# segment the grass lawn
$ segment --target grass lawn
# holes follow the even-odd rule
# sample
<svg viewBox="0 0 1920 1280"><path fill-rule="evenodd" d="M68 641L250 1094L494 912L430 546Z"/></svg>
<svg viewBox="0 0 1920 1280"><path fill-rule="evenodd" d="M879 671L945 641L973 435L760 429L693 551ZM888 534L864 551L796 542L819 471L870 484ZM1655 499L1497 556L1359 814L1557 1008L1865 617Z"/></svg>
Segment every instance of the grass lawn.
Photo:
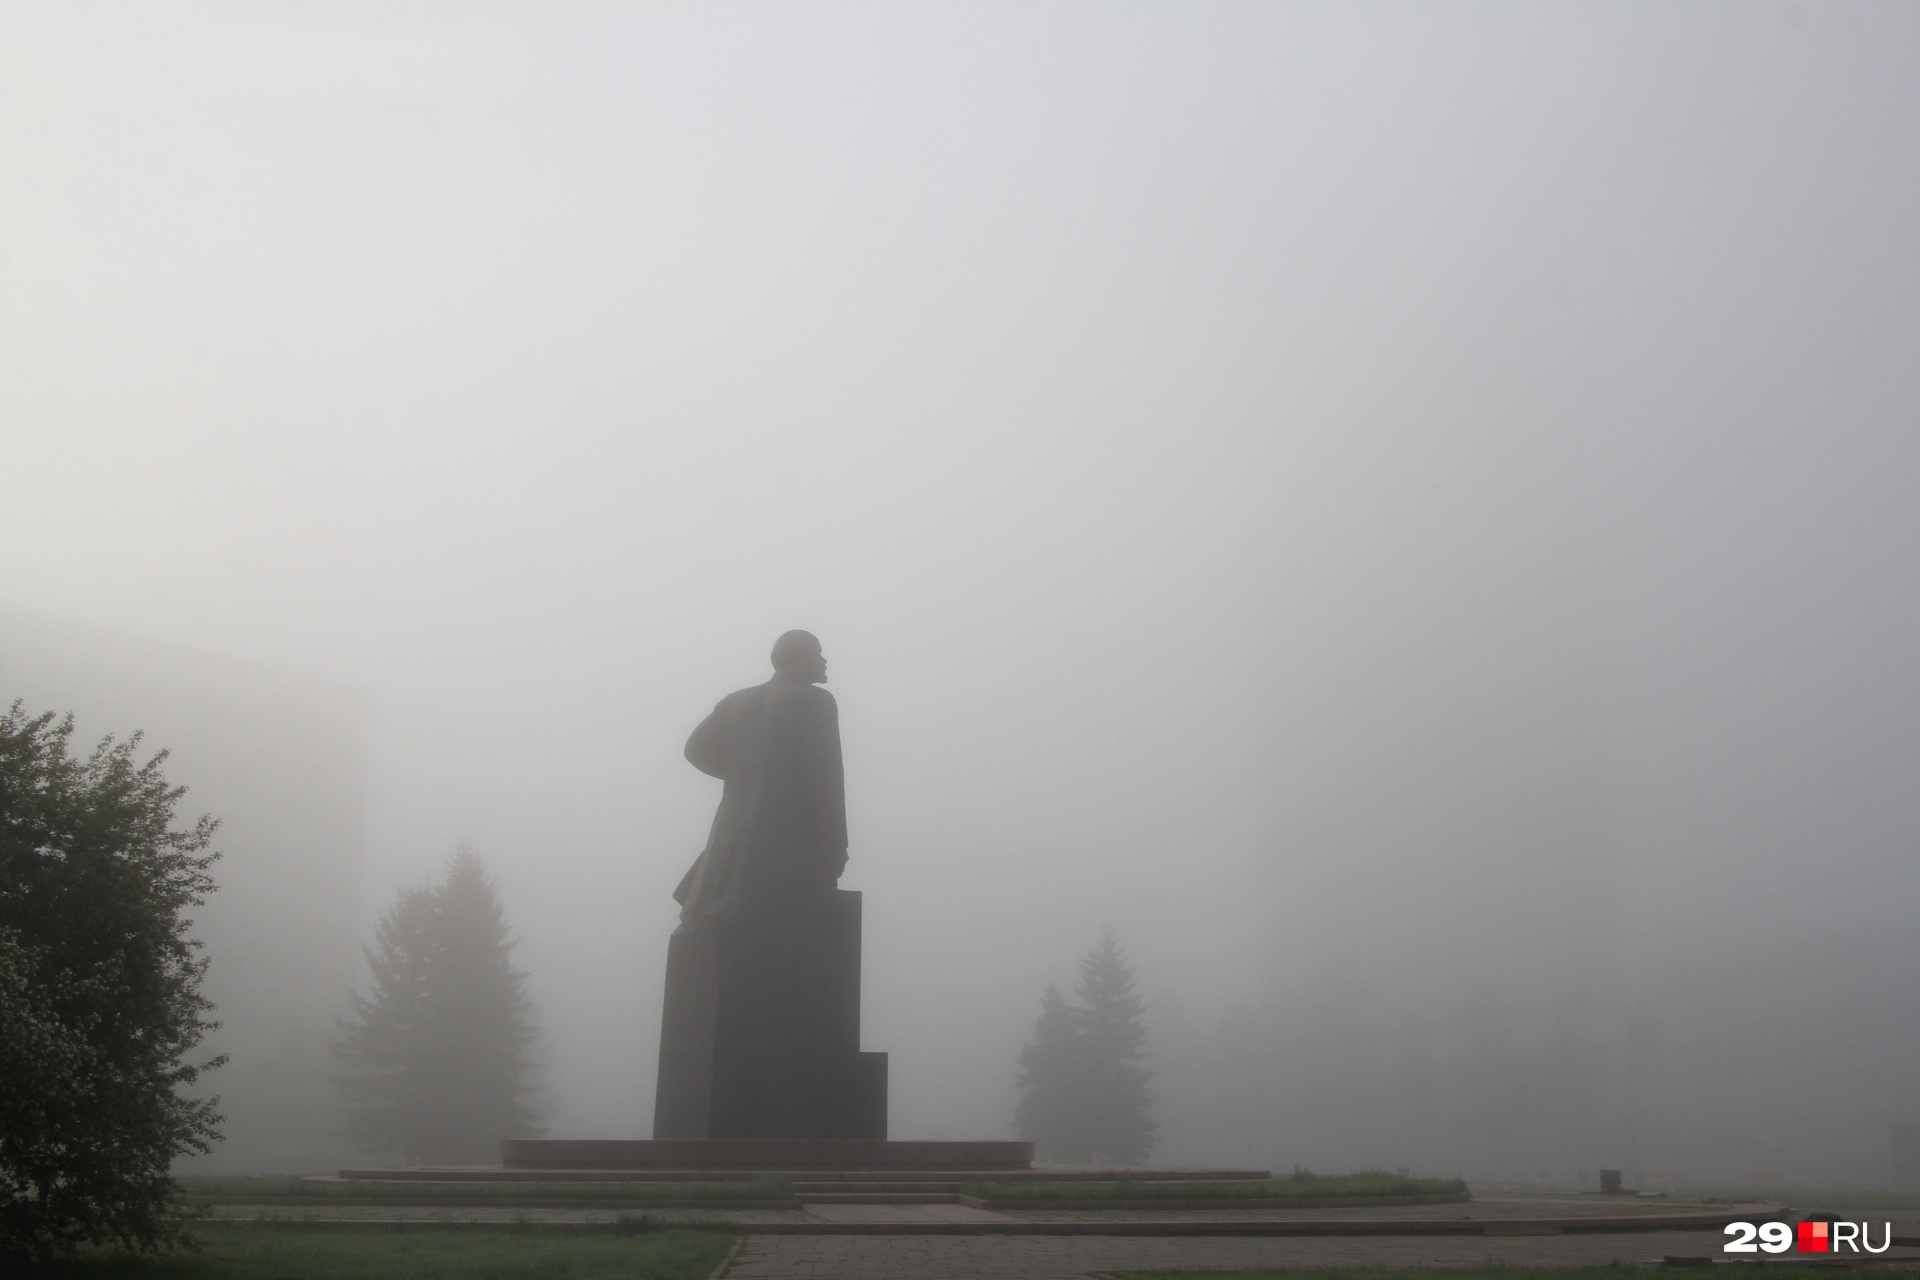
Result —
<svg viewBox="0 0 1920 1280"><path fill-rule="evenodd" d="M1648 1268L1616 1264L1581 1267L1541 1268L1498 1265L1475 1268L1319 1268L1193 1271L1163 1270L1111 1273L1119 1280L1627 1280L1648 1274ZM1769 1264L1764 1269L1769 1280L1819 1280L1833 1276L1833 1267L1820 1268ZM1686 1274L1682 1268L1664 1268Z"/></svg>
<svg viewBox="0 0 1920 1280"><path fill-rule="evenodd" d="M981 1182L963 1184L962 1193L988 1200L1137 1200L1200 1200L1359 1197L1465 1194L1466 1182L1456 1179L1412 1179L1382 1172L1324 1176L1301 1172L1284 1177L1238 1181L1117 1181L1107 1182L1061 1181Z"/></svg>
<svg viewBox="0 0 1920 1280"><path fill-rule="evenodd" d="M735 1237L723 1232L670 1228L635 1234L563 1228L377 1230L252 1224L202 1224L195 1231L206 1246L198 1253L143 1257L101 1252L43 1269L35 1274L61 1280L456 1280L705 1280L731 1248Z"/></svg>
<svg viewBox="0 0 1920 1280"><path fill-rule="evenodd" d="M313 1182L296 1175L219 1177L182 1177L177 1180L184 1195L231 1202L298 1200L320 1203L355 1202L482 1205L497 1201L602 1201L635 1204L666 1200L758 1201L791 1199L793 1189L786 1178L768 1177L721 1181L667 1182L616 1181L600 1182L535 1181L531 1182L468 1181L452 1182L350 1180L335 1182Z"/></svg>

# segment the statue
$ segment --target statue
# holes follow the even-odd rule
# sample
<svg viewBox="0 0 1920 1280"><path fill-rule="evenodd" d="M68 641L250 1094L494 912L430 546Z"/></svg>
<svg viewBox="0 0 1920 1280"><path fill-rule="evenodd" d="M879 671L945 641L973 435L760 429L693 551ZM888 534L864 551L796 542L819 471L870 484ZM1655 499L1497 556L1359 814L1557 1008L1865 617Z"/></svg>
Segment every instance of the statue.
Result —
<svg viewBox="0 0 1920 1280"><path fill-rule="evenodd" d="M673 894L682 907L682 929L744 902L798 887L833 888L845 866L847 841L842 763L836 699L819 685L826 681L826 663L819 641L809 632L796 630L781 635L772 649L773 679L726 696L694 731L684 749L689 763L726 783L705 848Z"/></svg>
<svg viewBox="0 0 1920 1280"><path fill-rule="evenodd" d="M837 704L825 689L826 663L818 640L806 631L788 631L773 646L774 679L726 696L694 731L684 750L689 763L725 783L706 846L674 891L682 915L669 943L654 1124L655 1139L886 1139L887 1055L859 1050L861 894L836 888L847 859L847 836Z"/></svg>

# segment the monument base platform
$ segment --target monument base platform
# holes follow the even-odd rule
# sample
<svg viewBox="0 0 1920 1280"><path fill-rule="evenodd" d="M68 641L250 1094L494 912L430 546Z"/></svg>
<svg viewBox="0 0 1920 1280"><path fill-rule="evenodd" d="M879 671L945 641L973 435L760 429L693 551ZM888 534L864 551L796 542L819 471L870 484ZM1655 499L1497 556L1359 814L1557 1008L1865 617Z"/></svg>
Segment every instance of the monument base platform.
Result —
<svg viewBox="0 0 1920 1280"><path fill-rule="evenodd" d="M505 1169L819 1171L838 1170L893 1171L915 1170L1004 1172L1030 1169L1034 1144L1022 1141L917 1141L749 1138L737 1139L570 1140L503 1140L501 1161Z"/></svg>

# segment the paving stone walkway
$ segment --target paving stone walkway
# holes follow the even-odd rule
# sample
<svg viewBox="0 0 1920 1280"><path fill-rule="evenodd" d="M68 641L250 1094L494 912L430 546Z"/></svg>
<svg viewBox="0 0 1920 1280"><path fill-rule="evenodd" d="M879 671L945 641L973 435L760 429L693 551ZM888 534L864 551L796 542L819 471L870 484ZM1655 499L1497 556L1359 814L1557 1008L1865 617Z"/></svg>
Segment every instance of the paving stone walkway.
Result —
<svg viewBox="0 0 1920 1280"><path fill-rule="evenodd" d="M726 1273L728 1280L1068 1280L1125 1270L1354 1266L1559 1266L1655 1263L1668 1256L1716 1257L1722 1236L1713 1232L1658 1232L1504 1238L1395 1236L1282 1238L951 1236L750 1236ZM1920 1249L1896 1249L1886 1257L1902 1257L1920 1267Z"/></svg>

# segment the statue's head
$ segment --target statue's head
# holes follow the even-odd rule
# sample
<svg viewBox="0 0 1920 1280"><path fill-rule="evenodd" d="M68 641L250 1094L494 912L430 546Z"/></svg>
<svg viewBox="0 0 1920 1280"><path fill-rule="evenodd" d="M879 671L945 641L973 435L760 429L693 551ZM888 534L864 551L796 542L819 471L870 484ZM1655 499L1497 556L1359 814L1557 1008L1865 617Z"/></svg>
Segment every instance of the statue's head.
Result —
<svg viewBox="0 0 1920 1280"><path fill-rule="evenodd" d="M774 645L771 658L775 672L786 678L811 683L823 683L827 680L826 663L819 640L809 632L802 630L791 630L780 636Z"/></svg>

